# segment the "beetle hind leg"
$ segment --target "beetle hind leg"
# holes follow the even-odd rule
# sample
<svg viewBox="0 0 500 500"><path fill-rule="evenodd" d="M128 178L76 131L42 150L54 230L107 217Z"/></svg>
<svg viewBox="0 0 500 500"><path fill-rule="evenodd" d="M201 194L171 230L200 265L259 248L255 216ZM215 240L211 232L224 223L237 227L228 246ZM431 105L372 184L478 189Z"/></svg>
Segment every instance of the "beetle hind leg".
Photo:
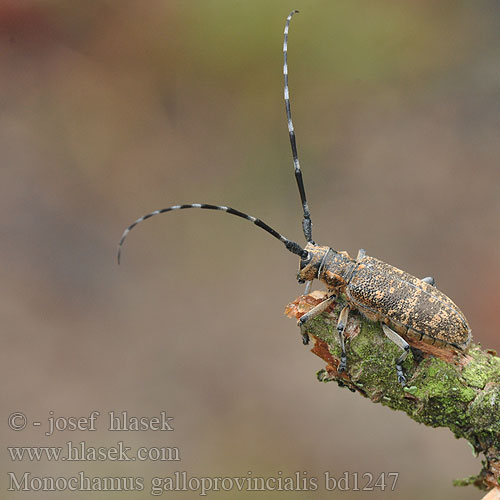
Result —
<svg viewBox="0 0 500 500"><path fill-rule="evenodd" d="M356 259L356 262L358 262L363 259L366 255L366 250L364 249L359 249Z"/></svg>
<svg viewBox="0 0 500 500"><path fill-rule="evenodd" d="M403 350L403 352L396 361L396 370L399 383L404 387L406 384L406 379L402 367L402 363L406 358L410 349L409 345L400 335L383 323L381 325L385 335L394 343Z"/></svg>
<svg viewBox="0 0 500 500"><path fill-rule="evenodd" d="M426 277L422 278L422 281L435 287L436 286L436 282L434 278L431 276Z"/></svg>

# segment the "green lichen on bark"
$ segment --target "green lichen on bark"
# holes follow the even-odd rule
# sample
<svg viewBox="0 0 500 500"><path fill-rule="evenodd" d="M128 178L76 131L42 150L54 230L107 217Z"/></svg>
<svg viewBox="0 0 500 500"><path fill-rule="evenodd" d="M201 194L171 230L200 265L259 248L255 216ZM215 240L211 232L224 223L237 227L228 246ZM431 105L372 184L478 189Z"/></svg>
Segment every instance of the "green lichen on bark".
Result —
<svg viewBox="0 0 500 500"><path fill-rule="evenodd" d="M448 427L457 438L465 438L470 442L475 452L484 454L483 468L479 475L460 481L454 484L473 484L485 490L500 485L500 359L492 352L482 350L478 345L472 345L467 354L458 356L451 362L434 356L420 357L417 351L408 356L403 365L408 384L403 388L398 382L395 367L395 361L402 351L384 336L381 326L366 319L354 311L350 315L346 331L347 372L337 373L340 356L340 346L336 326L338 315L343 305L340 301L331 311L323 314L307 323L307 332L313 337L314 345L312 351L328 363L326 368L317 372L318 379L323 382L335 381L340 385L395 410L403 411L415 421L434 427ZM290 316L300 317L311 305L305 305L299 299L287 309Z"/></svg>

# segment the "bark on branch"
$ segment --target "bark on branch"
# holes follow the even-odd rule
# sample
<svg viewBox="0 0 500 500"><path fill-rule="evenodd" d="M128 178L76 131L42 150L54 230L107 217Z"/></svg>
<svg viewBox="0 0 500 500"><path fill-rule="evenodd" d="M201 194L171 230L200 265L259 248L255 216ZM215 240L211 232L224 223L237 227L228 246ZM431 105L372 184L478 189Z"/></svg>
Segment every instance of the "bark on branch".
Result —
<svg viewBox="0 0 500 500"><path fill-rule="evenodd" d="M395 361L400 353L399 349L385 337L380 326L354 312L350 315L346 330L347 372L338 373L337 368L340 361L340 347L336 327L339 312L345 304L340 300L326 312L307 323L307 330L313 342L311 351L326 362L326 367L317 373L318 380L322 382L335 381L340 385L360 394L376 403L380 403L393 409L406 412L409 417L418 422L432 427L448 427L458 439L462 437L469 441L476 452L484 454L483 467L479 474L454 483L458 485L472 484L486 490L500 487L500 359L494 351L482 349L473 344L466 355L453 356L438 349L432 356L412 349L413 354L406 359L403 366L407 379L407 386L402 388L396 378ZM315 292L300 297L286 307L286 314L297 319L324 299L325 292Z"/></svg>

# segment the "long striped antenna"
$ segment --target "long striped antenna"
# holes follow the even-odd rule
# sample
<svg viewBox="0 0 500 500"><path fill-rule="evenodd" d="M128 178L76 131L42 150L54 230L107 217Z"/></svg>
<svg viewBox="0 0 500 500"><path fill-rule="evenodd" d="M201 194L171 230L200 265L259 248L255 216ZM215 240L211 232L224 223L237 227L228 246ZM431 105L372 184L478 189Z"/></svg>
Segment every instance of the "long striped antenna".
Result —
<svg viewBox="0 0 500 500"><path fill-rule="evenodd" d="M122 249L125 239L131 230L140 223L154 216L176 210L194 208L213 210L219 210L242 218L252 222L259 227L263 229L274 237L282 242L289 251L306 259L308 252L298 244L288 239L279 233L264 222L259 219L229 207L216 205L204 204L184 204L182 205L176 205L172 206L146 214L135 221L124 231L118 245L118 251L117 255L118 265L120 262Z"/></svg>
<svg viewBox="0 0 500 500"><path fill-rule="evenodd" d="M303 210L303 218L302 225L305 238L307 242L312 242L312 224L303 181L298 155L294 128L292 119L289 95L287 54L288 36L290 22L294 14L300 12L294 9L287 18L284 31L284 41L283 45L284 63L283 69L284 79L284 95L288 125L289 135L291 146L296 179L301 199Z"/></svg>

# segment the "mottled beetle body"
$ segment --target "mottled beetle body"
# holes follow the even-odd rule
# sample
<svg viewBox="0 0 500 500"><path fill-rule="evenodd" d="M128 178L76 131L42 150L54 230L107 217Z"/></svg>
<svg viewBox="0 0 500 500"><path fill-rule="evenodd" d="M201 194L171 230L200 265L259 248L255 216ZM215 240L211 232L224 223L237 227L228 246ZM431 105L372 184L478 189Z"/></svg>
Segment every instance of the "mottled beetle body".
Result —
<svg viewBox="0 0 500 500"><path fill-rule="evenodd" d="M316 245L312 239L312 224L299 162L294 128L292 120L289 95L287 54L289 24L296 10L288 16L285 24L283 50L284 99L295 175L303 210L302 228L307 244L304 249L297 243L288 239L260 219L226 206L206 204L191 204L175 205L149 213L132 223L124 232L119 243L118 256L119 262L123 243L131 229L143 221L157 215L173 211L192 208L222 211L250 221L283 243L288 251L301 257L298 278L299 283L307 282L306 294L313 280L318 279L326 285L328 291L325 299L301 317L298 323L300 327L304 344L309 342L306 326L307 322L327 309L340 294L345 298L346 303L339 316L337 327L342 352L338 372L344 371L347 365L344 332L350 310L357 310L373 321L380 322L384 334L403 351L395 363L397 378L403 386L407 382L401 366L410 349L410 342L421 351L434 352L430 345L454 352L465 351L471 342L471 330L463 314L451 299L436 289L433 277L420 279L365 254L364 250L360 250L356 259L352 259L346 252L338 252L326 246Z"/></svg>
<svg viewBox="0 0 500 500"><path fill-rule="evenodd" d="M471 342L471 330L464 315L452 300L434 286L399 269L361 252L357 259L353 259L345 252L337 252L330 248L309 243L305 248L313 258L299 272L298 279L302 281L318 279L324 283L328 289L337 295L342 293L351 309L356 309L372 321L382 321L410 342L414 340L446 348L455 348L460 351L465 351Z"/></svg>

